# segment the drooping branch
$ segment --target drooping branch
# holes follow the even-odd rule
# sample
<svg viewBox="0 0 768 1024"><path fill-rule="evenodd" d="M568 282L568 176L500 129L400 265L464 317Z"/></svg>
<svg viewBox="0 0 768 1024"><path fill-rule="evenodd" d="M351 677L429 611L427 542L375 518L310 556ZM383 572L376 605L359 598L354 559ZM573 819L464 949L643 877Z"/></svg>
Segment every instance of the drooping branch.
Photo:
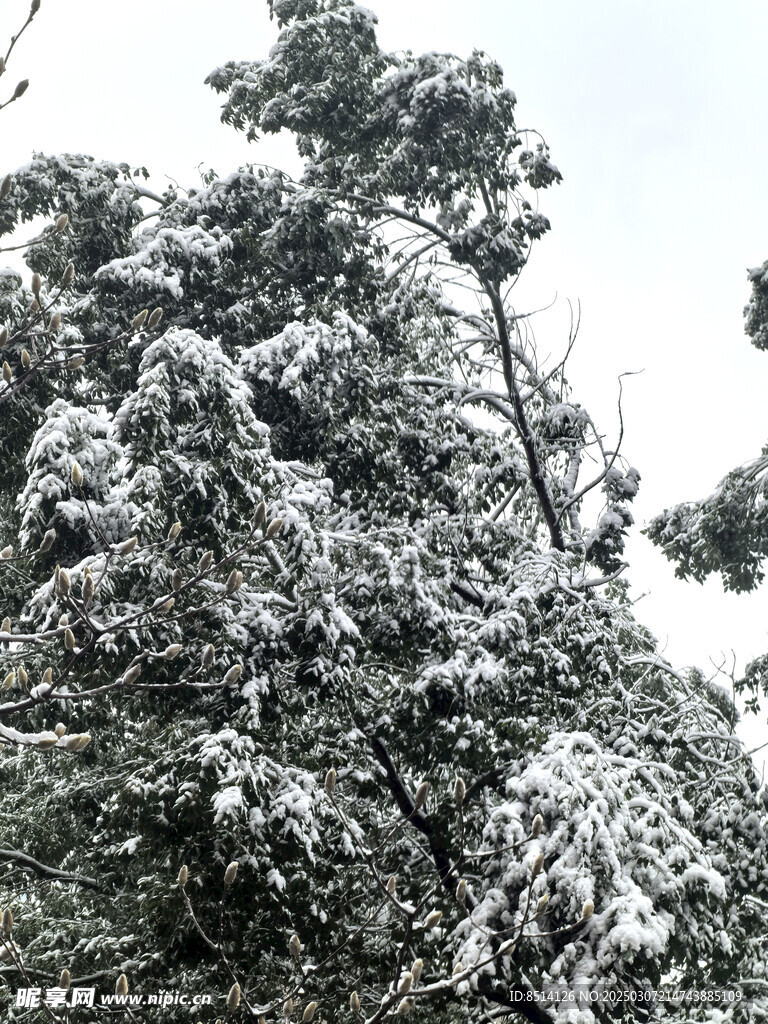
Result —
<svg viewBox="0 0 768 1024"><path fill-rule="evenodd" d="M8 849L0 849L0 860L15 863L23 869L31 871L40 877L56 881L75 883L87 888L101 892L101 888L95 879L63 871L53 867L43 864L30 856L19 851Z"/></svg>

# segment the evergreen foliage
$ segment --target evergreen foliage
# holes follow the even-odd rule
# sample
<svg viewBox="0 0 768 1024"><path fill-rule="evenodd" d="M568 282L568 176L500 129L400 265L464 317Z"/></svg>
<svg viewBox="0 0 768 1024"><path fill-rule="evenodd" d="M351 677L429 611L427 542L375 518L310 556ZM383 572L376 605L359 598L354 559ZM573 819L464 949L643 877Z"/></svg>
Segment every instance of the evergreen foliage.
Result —
<svg viewBox="0 0 768 1024"><path fill-rule="evenodd" d="M376 43L374 15L347 0L269 0L281 34L267 59L219 67L209 81L224 96L223 120L251 136L288 129L306 163L300 179L252 165L192 189L152 194L141 171L83 156L33 157L0 200L0 227L6 235L30 217L70 218L28 248L31 290L11 271L0 282L4 383L0 388L3 626L6 697L0 708L3 897L17 919L5 942L5 978L17 984L19 956L30 976L54 985L62 968L118 989L217 993L213 1007L168 1006L146 1020L208 1021L230 1012L241 1020L315 1020L373 1023L408 1011L416 1022L488 1021L506 1012L539 1023L650 1019L652 988L740 989L737 1003L664 1004L671 1021L768 1020L765 928L768 880L765 792L734 730L736 713L723 690L669 666L627 602L622 549L640 476L603 438L568 386L562 363L544 373L530 333L505 296L549 226L538 201L561 177L542 139L517 129L515 97L487 56L385 54ZM596 993L607 1001L579 1005L541 1001L547 989ZM602 487L606 505L593 526L579 522L583 495ZM31 1019L5 995L7 1020Z"/></svg>

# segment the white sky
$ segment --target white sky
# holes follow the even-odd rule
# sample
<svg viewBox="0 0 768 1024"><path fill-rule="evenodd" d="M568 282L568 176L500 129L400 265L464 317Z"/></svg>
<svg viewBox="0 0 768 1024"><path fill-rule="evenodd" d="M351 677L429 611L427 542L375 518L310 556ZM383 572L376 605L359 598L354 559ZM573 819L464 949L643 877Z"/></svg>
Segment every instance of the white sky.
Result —
<svg viewBox="0 0 768 1024"><path fill-rule="evenodd" d="M742 309L749 293L745 269L768 259L768 197L763 170L768 164L768 127L763 108L768 89L768 6L757 0L621 0L474 0L371 0L380 20L380 41L387 49L450 50L464 56L476 46L500 61L518 98L518 124L542 131L566 180L540 202L553 224L516 293L522 310L561 300L537 325L541 343L558 351L567 336L567 297L582 304L582 330L569 370L576 394L610 437L616 426L617 375L626 370L644 372L625 381L625 454L644 477L635 512L639 523L674 502L704 496L730 467L758 454L767 437L763 397L768 376L768 355L755 351L743 333ZM226 60L264 57L277 32L260 0L133 0L126 6L95 0L43 0L41 11L17 48L2 83L6 95L21 77L32 80L26 96L3 112L2 174L27 161L32 150L81 152L147 166L157 182L168 176L187 186L199 183L197 165L225 173L247 160L285 164L289 151L273 139L255 146L218 122L219 99L202 83L209 70ZM716 580L704 586L676 581L671 566L638 534L630 544L631 576L637 593L648 592L637 613L662 639L673 662L703 666L734 650L741 663L768 649L767 592L744 596L725 595ZM28 3L5 0L0 21L0 37L10 35L24 20Z"/></svg>

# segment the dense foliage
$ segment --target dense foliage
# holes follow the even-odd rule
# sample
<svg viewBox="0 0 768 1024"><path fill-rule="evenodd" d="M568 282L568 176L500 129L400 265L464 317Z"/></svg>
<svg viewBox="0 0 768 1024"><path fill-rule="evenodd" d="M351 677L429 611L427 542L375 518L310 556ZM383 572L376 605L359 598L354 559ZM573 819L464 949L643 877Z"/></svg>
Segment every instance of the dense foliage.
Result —
<svg viewBox="0 0 768 1024"><path fill-rule="evenodd" d="M140 171L83 156L35 156L2 191L0 230L44 214L58 224L27 250L31 289L11 270L0 281L3 362L0 485L6 700L0 707L3 890L17 917L6 961L22 958L29 977L52 985L62 967L111 989L122 971L135 991L216 992L213 1007L145 1010L147 1021L224 1017L223 995L237 982L242 1020L301 1018L369 1022L409 1012L415 1021L487 1021L507 1010L533 1021L635 1020L649 991L665 983L698 989L742 988L737 1003L663 1004L671 1020L768 1020L764 918L768 894L765 793L733 730L736 716L726 693L694 673L675 672L631 612L623 579L623 544L639 479L570 394L561 363L543 373L529 329L504 298L549 225L537 198L561 178L542 139L517 131L515 97L488 56L385 54L376 43L374 15L346 0L270 0L281 34L268 59L219 67L209 81L224 97L223 120L250 134L291 130L305 163L300 180L253 165L195 188L153 195ZM593 527L579 522L583 496L602 487L606 505ZM605 1003L539 1002L545 990L601 994ZM8 1020L32 1019L7 997Z"/></svg>

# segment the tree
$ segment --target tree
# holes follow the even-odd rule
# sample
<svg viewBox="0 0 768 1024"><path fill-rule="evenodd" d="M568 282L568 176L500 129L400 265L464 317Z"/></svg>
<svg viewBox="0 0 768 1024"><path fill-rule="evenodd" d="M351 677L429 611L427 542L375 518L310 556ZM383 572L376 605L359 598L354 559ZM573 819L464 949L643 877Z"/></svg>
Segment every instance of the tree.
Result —
<svg viewBox="0 0 768 1024"><path fill-rule="evenodd" d="M701 582L713 574L719 574L725 589L741 593L753 591L764 579L763 565L768 554L768 508L766 501L768 450L766 446L758 457L730 471L719 483L711 495L698 501L677 504L656 517L645 531L651 540L661 548L670 560L676 562L676 576ZM768 262L748 272L752 293L744 311L746 332L758 350L768 349ZM747 666L744 678L737 682L738 693L751 693L746 706L758 711L760 690L768 693L768 656L761 656Z"/></svg>
<svg viewBox="0 0 768 1024"><path fill-rule="evenodd" d="M209 81L225 98L223 119L250 134L290 129L306 164L301 179L255 166L156 196L129 167L80 156L36 157L9 180L0 215L3 232L39 214L69 220L27 250L33 288L6 274L4 450L22 454L3 463L6 683L2 804L4 880L18 920L5 922L6 977L55 982L60 970L141 991L229 992L227 1008L242 1019L365 1020L484 1021L508 1014L533 1021L635 1019L662 981L698 989L743 984L743 1001L672 1007L673 1020L765 1020L766 807L753 766L733 732L736 712L720 688L668 666L628 605L622 551L640 475L602 437L568 389L563 362L543 372L527 318L509 304L509 290L549 225L537 197L561 178L542 139L517 129L514 96L489 57L387 55L376 44L374 15L346 0L272 0L281 35L268 59L219 67ZM601 486L606 506L591 530L578 520L584 494ZM546 992L600 997L587 1005L542 1000ZM191 1020L188 1006L170 1005L158 1020ZM223 1001L195 1011L203 1020L224 1015ZM598 467L585 483L579 477L590 456Z"/></svg>

